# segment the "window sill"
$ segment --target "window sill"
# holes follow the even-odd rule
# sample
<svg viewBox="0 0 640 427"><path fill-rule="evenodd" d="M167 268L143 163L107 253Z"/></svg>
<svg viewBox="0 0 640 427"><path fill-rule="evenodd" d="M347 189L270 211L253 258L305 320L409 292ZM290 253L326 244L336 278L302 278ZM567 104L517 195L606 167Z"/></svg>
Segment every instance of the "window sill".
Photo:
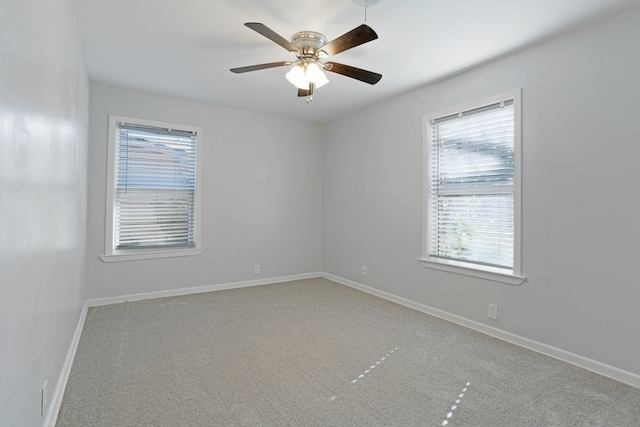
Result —
<svg viewBox="0 0 640 427"><path fill-rule="evenodd" d="M527 278L524 276L519 276L508 272L508 270L503 270L496 268L476 266L471 267L463 263L452 261L444 261L440 260L436 261L428 259L420 258L419 261L422 266L428 268L469 276L518 286L522 284Z"/></svg>
<svg viewBox="0 0 640 427"><path fill-rule="evenodd" d="M203 253L205 249L184 249L182 250L165 250L161 251L133 252L120 253L111 255L104 255L98 256L102 261L106 263L128 261L152 259L167 258L190 256L195 256Z"/></svg>

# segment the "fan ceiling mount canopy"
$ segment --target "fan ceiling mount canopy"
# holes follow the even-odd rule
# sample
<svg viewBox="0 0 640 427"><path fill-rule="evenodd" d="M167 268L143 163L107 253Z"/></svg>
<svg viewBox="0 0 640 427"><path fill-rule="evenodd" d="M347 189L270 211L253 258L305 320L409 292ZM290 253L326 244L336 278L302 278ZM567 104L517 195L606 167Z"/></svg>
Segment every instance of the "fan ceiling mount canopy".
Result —
<svg viewBox="0 0 640 427"><path fill-rule="evenodd" d="M314 89L324 85L329 82L323 71L327 71L339 74L373 85L377 83L383 75L347 65L334 62L323 62L322 60L378 38L374 30L363 24L329 42L323 34L313 31L301 31L294 34L289 41L261 23L249 22L244 25L279 45L296 56L296 61L282 61L235 68L229 70L235 73L242 73L277 67L294 65L286 75L287 80L298 88L298 96L310 98L313 94Z"/></svg>
<svg viewBox="0 0 640 427"><path fill-rule="evenodd" d="M326 52L322 51L321 48L327 44L327 39L323 34L312 31L301 31L294 34L291 39L291 43L297 48L297 51L293 51L294 54L309 55L316 57L327 56Z"/></svg>

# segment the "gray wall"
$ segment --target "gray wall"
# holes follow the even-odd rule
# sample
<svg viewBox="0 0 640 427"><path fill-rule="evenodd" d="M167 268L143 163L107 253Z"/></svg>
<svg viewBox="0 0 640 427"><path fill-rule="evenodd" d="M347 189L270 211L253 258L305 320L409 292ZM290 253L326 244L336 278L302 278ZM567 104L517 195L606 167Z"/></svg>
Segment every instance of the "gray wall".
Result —
<svg viewBox="0 0 640 427"><path fill-rule="evenodd" d="M92 83L90 108L89 189L87 253L88 298L99 298L302 274L321 270L322 174L322 134L319 126L267 115L223 108L101 85ZM202 255L190 257L107 263L97 259L104 252L108 114L198 126L203 128L202 189L202 234L205 251ZM261 265L261 275L254 275L255 264Z"/></svg>
<svg viewBox="0 0 640 427"><path fill-rule="evenodd" d="M460 75L388 101L326 126L324 152L323 271L432 307L635 373L640 375L640 309L640 275L638 267L639 218L640 147L637 121L640 114L640 95L638 42L640 38L640 8L605 20ZM422 242L422 119L425 114L517 88L523 88L523 273L529 280L519 287L423 268L418 263ZM499 322L487 320L487 303L499 304ZM360 265L368 264L368 276L360 275Z"/></svg>
<svg viewBox="0 0 640 427"><path fill-rule="evenodd" d="M635 266L640 228L635 225L639 213L637 160L640 156L636 119L640 113L639 56L640 9L617 16L458 76L386 102L324 127L99 85L91 86L91 118L89 126L89 84L69 0L4 2L0 22L0 88L0 398L0 425L37 426L45 421L39 414L41 384L48 379L50 406L85 298L105 297L323 271L639 374L640 274ZM530 280L518 287L420 268L422 217L422 116L427 113L522 86L524 115L523 272ZM107 115L114 114L197 125L204 128L203 231L205 254L195 257L105 264L97 258L103 253L104 233ZM500 321L488 322L485 313L489 302L500 305ZM253 275L253 264L262 264L262 275ZM360 264L368 264L369 276L360 275Z"/></svg>
<svg viewBox="0 0 640 427"><path fill-rule="evenodd" d="M40 393L44 381L48 379L49 409L52 401L86 296L84 278L88 101L88 79L70 0L39 1L3 1L0 17L0 149L0 426L39 426L46 420L40 414Z"/></svg>

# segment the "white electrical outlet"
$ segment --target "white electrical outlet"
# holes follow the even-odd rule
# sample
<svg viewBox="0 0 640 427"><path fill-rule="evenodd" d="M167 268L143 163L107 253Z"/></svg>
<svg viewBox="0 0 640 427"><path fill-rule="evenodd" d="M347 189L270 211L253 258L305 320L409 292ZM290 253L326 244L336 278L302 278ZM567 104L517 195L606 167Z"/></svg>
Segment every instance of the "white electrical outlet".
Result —
<svg viewBox="0 0 640 427"><path fill-rule="evenodd" d="M254 274L260 274L261 270L261 266L259 265L255 265L254 268Z"/></svg>
<svg viewBox="0 0 640 427"><path fill-rule="evenodd" d="M49 381L45 380L42 387L41 392L41 416L44 416L46 413L48 402L48 393L47 386L48 382Z"/></svg>
<svg viewBox="0 0 640 427"><path fill-rule="evenodd" d="M367 275L368 270L366 265L362 265L362 275Z"/></svg>
<svg viewBox="0 0 640 427"><path fill-rule="evenodd" d="M498 306L494 304L489 304L488 307L488 316L489 318L494 320L498 320Z"/></svg>

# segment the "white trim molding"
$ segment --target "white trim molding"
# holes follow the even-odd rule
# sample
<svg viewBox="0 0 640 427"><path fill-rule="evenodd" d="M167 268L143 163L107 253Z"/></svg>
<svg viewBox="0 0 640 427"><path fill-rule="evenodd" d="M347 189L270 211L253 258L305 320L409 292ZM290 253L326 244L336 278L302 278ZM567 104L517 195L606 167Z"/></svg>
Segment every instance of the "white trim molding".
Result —
<svg viewBox="0 0 640 427"><path fill-rule="evenodd" d="M423 185L422 198L423 207L422 220L422 256L419 260L422 266L448 272L456 273L514 285L519 285L526 280L521 271L522 233L522 133L522 89L518 88L482 99L423 115L423 160L422 181ZM438 169L431 160L440 158L438 154L431 151L439 145L438 138L434 142L431 131L434 121L482 108L498 105L503 106L505 101L513 101L513 183L505 194L513 193L513 259L509 268L497 268L464 261L460 259L450 260L434 256L437 251L434 245L438 239L438 210L434 198L439 196L441 190L446 195L459 195L468 193L468 187L457 189L440 189L432 183L437 182L437 176L432 173ZM482 194L494 194L498 187L481 188L473 187Z"/></svg>
<svg viewBox="0 0 640 427"><path fill-rule="evenodd" d="M202 127L114 115L109 115L107 150L107 179L105 213L105 230L104 253L98 257L105 263L115 262L199 255L204 251L201 234L201 206L202 168L203 132ZM116 202L118 155L118 146L119 142L118 131L120 122L145 127L185 131L195 135L195 178L193 216L193 245L181 247L164 247L157 249L142 248L138 249L116 249Z"/></svg>
<svg viewBox="0 0 640 427"><path fill-rule="evenodd" d="M278 277L205 286L136 294L87 300L80 314L74 335L44 422L43 427L55 427L55 425L71 370L89 307L99 306L140 300L185 295L287 282L321 277L362 291L370 294L454 323L502 340L563 361L635 387L640 388L640 375L636 374L577 355L558 348L489 326L428 306L334 275L322 272L311 273Z"/></svg>
<svg viewBox="0 0 640 427"><path fill-rule="evenodd" d="M84 325L88 309L88 301L86 301L81 311L71 343L66 357L55 389L51 399L43 426L46 427L55 427L57 419L62 403L64 394L78 346Z"/></svg>
<svg viewBox="0 0 640 427"><path fill-rule="evenodd" d="M501 269L482 266L477 266L469 267L462 263L458 263L454 261L446 261L442 260L434 261L427 259L420 258L418 260L423 267L479 278L514 285L521 285L527 278L524 276L520 276L501 271Z"/></svg>
<svg viewBox="0 0 640 427"><path fill-rule="evenodd" d="M162 291L133 294L121 296L92 299L87 301L89 307L99 306L134 301L185 295L248 287L272 284L314 278L323 277L323 273L322 272L311 273L253 280L195 287L184 288Z"/></svg>
<svg viewBox="0 0 640 427"><path fill-rule="evenodd" d="M89 307L100 306L131 301L201 293L228 289L232 289L278 283L314 278L323 277L323 272L311 273L270 278L198 287L185 288L173 290L145 293L114 297L86 300L79 317L74 335L71 342L57 385L52 397L45 420L43 427L55 427L62 402L64 394L83 329Z"/></svg>
<svg viewBox="0 0 640 427"><path fill-rule="evenodd" d="M132 252L122 253L110 255L100 255L99 259L106 263L149 259L166 258L190 256L195 256L203 253L205 249L184 249L182 250L164 250L134 253Z"/></svg>
<svg viewBox="0 0 640 427"><path fill-rule="evenodd" d="M327 273L323 273L323 277L327 279L365 292L425 313L451 322L485 334L571 364L640 389L640 375L629 372L564 350L542 343L474 321L425 305L349 280Z"/></svg>

